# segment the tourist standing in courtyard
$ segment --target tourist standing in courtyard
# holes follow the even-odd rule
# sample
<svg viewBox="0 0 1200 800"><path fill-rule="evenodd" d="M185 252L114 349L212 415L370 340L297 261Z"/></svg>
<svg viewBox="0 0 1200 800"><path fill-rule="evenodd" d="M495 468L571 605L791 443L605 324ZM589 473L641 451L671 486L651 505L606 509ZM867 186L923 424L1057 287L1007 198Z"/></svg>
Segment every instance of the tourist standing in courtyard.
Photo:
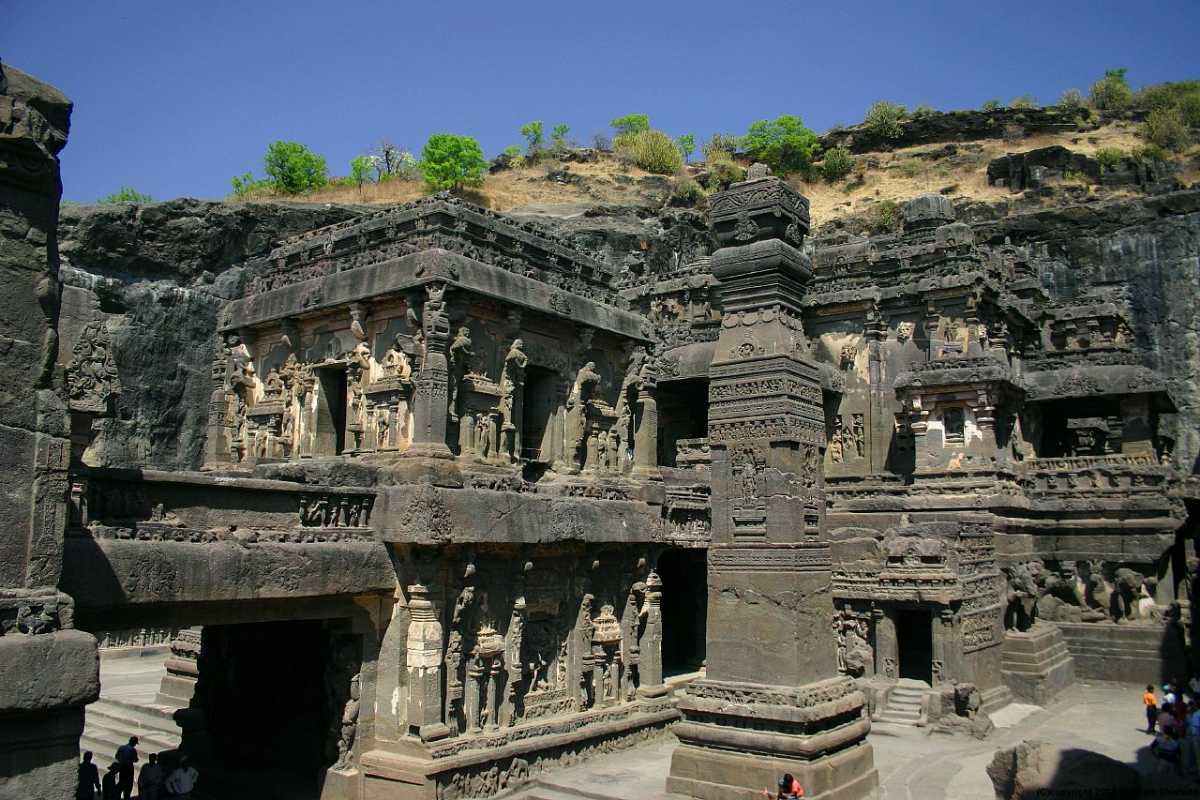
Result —
<svg viewBox="0 0 1200 800"><path fill-rule="evenodd" d="M158 753L151 753L148 757L148 762L140 771L137 782L139 800L159 800L163 790L164 776L161 767L158 763Z"/></svg>
<svg viewBox="0 0 1200 800"><path fill-rule="evenodd" d="M102 780L102 800L119 800L119 790L118 786L119 770L119 764L113 761L110 765Z"/></svg>
<svg viewBox="0 0 1200 800"><path fill-rule="evenodd" d="M1152 685L1147 685L1146 690L1143 696L1143 701L1145 708L1147 727L1146 733L1150 734L1154 734L1156 729L1156 720L1158 712L1157 702Z"/></svg>
<svg viewBox="0 0 1200 800"><path fill-rule="evenodd" d="M188 800L191 796L193 790L198 779L198 772L190 765L188 757L183 756L178 766L168 777L165 785L166 793L165 797L177 800Z"/></svg>
<svg viewBox="0 0 1200 800"><path fill-rule="evenodd" d="M93 761L93 754L89 750L83 753L82 761L79 765L78 776L78 784L76 794L76 800L94 800L95 793L101 790L101 786L97 767Z"/></svg>
<svg viewBox="0 0 1200 800"><path fill-rule="evenodd" d="M122 800L131 800L134 783L134 777L135 765L139 759L136 748L139 742L138 737L134 736L129 739L128 743L118 748L115 755L116 761L119 766L119 781L118 785Z"/></svg>

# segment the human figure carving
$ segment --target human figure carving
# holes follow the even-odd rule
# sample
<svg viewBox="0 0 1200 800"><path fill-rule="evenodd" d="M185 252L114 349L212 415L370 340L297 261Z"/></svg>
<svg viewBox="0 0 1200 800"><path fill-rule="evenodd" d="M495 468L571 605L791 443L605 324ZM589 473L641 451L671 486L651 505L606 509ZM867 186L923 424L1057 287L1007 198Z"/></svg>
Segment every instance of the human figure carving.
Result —
<svg viewBox="0 0 1200 800"><path fill-rule="evenodd" d="M397 379L403 383L411 380L412 367L409 359L402 347L402 335L397 333L392 345L385 354L383 364L385 376Z"/></svg>
<svg viewBox="0 0 1200 800"><path fill-rule="evenodd" d="M582 469L586 457L585 446L588 433L587 412L593 394L601 381L601 377L595 370L595 362L588 361L578 372L566 405L570 427L570 440L573 463L576 470Z"/></svg>
<svg viewBox="0 0 1200 800"><path fill-rule="evenodd" d="M469 330L466 326L461 326L458 331L449 348L450 376L449 408L451 418L457 421L459 414L458 406L460 387L468 371L470 363L474 356Z"/></svg>

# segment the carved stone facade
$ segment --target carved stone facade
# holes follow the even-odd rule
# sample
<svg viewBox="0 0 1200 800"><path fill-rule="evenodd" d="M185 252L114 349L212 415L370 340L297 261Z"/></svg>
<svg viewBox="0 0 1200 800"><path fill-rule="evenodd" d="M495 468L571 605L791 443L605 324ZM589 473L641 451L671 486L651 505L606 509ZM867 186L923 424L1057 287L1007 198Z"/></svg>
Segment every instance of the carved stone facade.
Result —
<svg viewBox="0 0 1200 800"><path fill-rule="evenodd" d="M1051 304L1042 283L1042 256L1004 243L983 244L941 196L906 203L902 233L808 243L808 200L757 167L749 179L713 196L709 233L678 242L667 271L651 272L640 250L610 266L546 231L440 195L293 236L245 266L244 293L221 306L215 331L204 467L198 472L87 467L80 455L123 391L115 328L86 324L70 347L57 348L50 299L43 322L13 338L29 382L29 409L57 410L59 421L20 419L35 498L0 586L2 640L69 635L72 624L106 634L106 646L174 637L164 697L183 703L184 747L219 771L205 716L233 696L239 651L256 645L239 624L316 621L321 660L319 748L328 797L481 798L514 788L557 765L643 741L671 727L679 740L668 788L702 798L749 796L789 770L815 795L869 797L878 782L867 734L900 678L927 682L930 702L958 692L991 709L1016 694L1041 702L1068 681L1071 654L1085 678L1108 675L1089 642L1120 640L1142 670L1170 660L1146 642L1183 635L1193 620L1194 570L1176 536L1200 488L1172 471L1167 383L1145 365L1118 296ZM707 665L680 695L667 692L664 672ZM42 370L56 352L66 374L54 382Z"/></svg>

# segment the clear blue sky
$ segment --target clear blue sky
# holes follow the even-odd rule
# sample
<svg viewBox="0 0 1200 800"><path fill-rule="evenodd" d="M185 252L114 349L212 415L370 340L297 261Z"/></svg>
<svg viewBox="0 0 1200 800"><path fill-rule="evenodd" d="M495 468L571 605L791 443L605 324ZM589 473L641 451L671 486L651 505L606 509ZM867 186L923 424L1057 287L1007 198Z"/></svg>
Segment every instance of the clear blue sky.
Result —
<svg viewBox="0 0 1200 800"><path fill-rule="evenodd" d="M322 0L0 0L0 59L55 84L76 103L70 141L63 155L64 198L88 202L128 184L159 199L181 196L220 197L229 191L229 177L252 169L259 176L267 143L282 138L303 142L327 158L332 172L345 175L349 159L385 137L418 153L429 133L449 132L475 135L489 157L519 140L518 127L531 119L568 123L573 136L586 143L616 115L641 112L672 135L694 132L698 140L717 130L740 133L756 119L792 112L817 131L860 120L868 104L880 98L944 109L977 107L990 97L1006 101L1028 92L1047 104L1070 86L1084 89L1108 67L1127 66L1132 85L1200 77L1200 0L1040 2L807 2L791 0L524 2L517 0Z"/></svg>

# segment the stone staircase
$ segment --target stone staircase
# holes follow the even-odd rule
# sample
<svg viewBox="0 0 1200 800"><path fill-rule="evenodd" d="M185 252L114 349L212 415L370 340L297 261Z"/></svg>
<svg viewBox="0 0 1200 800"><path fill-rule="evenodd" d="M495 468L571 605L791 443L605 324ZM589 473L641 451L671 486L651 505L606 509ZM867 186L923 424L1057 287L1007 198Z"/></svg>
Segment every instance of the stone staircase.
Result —
<svg viewBox="0 0 1200 800"><path fill-rule="evenodd" d="M127 742L130 736L137 736L140 740L138 749L144 762L147 753L169 751L178 747L181 733L173 718L174 708L167 706L135 703L103 696L87 707L85 726L80 742L80 749L92 751L102 772L113 759L117 748Z"/></svg>
<svg viewBox="0 0 1200 800"><path fill-rule="evenodd" d="M917 725L921 718L922 712L922 694L930 688L924 681L908 679L900 679L889 694L887 706L875 721L885 723L912 726Z"/></svg>

